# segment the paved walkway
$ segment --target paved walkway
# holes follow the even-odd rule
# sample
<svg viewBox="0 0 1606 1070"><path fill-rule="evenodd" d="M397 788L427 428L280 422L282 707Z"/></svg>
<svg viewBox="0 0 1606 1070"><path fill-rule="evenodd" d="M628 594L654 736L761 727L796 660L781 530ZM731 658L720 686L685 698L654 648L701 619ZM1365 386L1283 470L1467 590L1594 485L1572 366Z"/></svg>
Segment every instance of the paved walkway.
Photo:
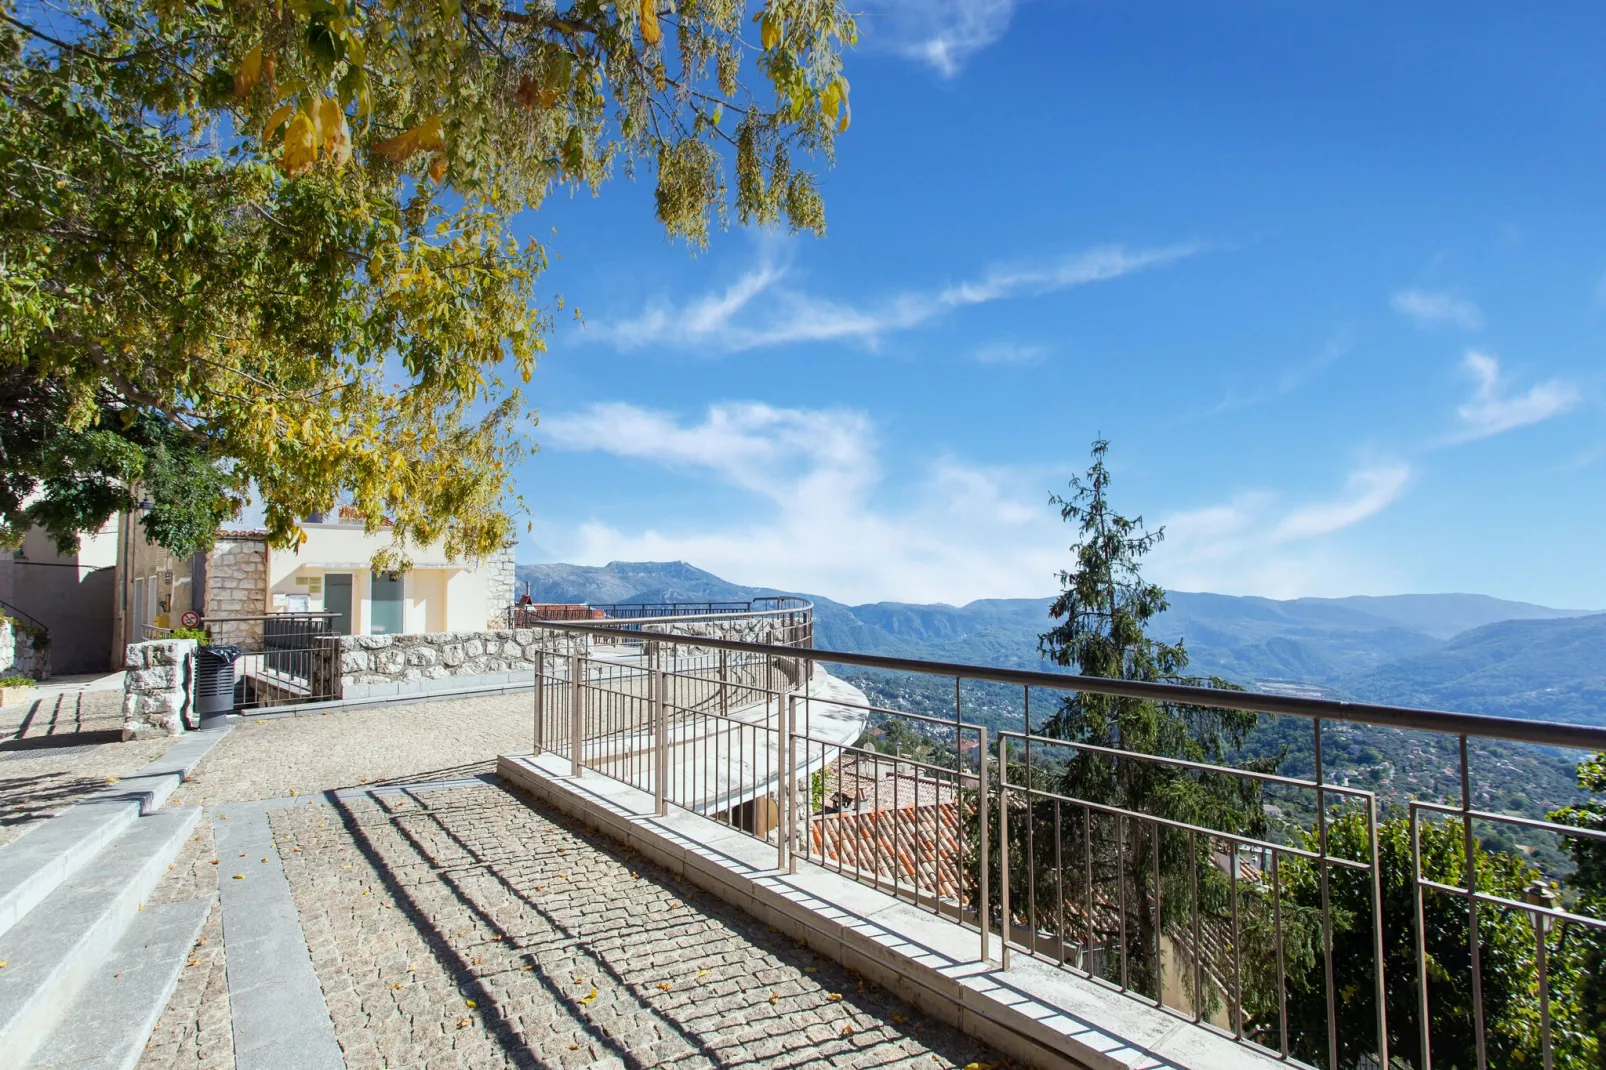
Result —
<svg viewBox="0 0 1606 1070"><path fill-rule="evenodd" d="M557 814L474 777L492 768L496 753L526 748L531 712L523 695L401 705L243 724L217 745L170 805L205 805L207 817L153 899L218 898L220 882L242 881L231 893L282 872L294 906L281 916L307 948L317 991L345 1067L911 1067L954 1067L998 1062L978 1045L725 905ZM229 946L243 930L230 895L215 908L140 1065L141 1070L176 1067L253 1070L256 1048L236 1046L264 1022L260 988L239 989L247 945ZM265 822L272 835L239 852L253 837L216 834L235 821Z"/></svg>

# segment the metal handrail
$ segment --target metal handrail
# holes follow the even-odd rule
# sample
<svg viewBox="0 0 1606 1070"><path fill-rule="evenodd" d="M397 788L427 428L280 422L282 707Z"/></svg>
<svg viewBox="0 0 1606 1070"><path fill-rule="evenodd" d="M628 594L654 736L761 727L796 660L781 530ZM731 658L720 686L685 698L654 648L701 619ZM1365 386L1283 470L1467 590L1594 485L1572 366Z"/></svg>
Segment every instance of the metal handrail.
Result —
<svg viewBox="0 0 1606 1070"><path fill-rule="evenodd" d="M809 648L801 656L811 661L1030 687L1039 687L1191 705L1210 706L1300 717L1320 721L1331 720L1587 750L1606 750L1606 727L1518 719L1420 708L1292 696L1189 685L1120 680L1065 673L1013 669ZM697 636L678 636L671 633L654 633L654 641L798 658L798 647ZM589 624L555 621L540 623L543 628L603 635L616 633L621 629L604 622Z"/></svg>

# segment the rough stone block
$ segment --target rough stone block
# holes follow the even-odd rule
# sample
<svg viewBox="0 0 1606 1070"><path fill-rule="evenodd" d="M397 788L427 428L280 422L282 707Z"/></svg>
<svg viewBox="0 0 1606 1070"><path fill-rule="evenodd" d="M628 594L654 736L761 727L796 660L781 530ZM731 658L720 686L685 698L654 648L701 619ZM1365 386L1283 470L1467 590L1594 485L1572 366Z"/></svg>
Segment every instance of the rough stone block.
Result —
<svg viewBox="0 0 1606 1070"><path fill-rule="evenodd" d="M481 656L485 651L485 644L480 638L472 637L466 640L463 644L464 655L468 658L475 658Z"/></svg>
<svg viewBox="0 0 1606 1070"><path fill-rule="evenodd" d="M406 655L406 662L409 666L422 667L433 666L438 663L440 655L438 650L431 646L423 646L408 651Z"/></svg>
<svg viewBox="0 0 1606 1070"><path fill-rule="evenodd" d="M375 656L374 667L376 671L390 675L394 675L402 670L406 663L406 654L403 650L390 649L376 652Z"/></svg>
<svg viewBox="0 0 1606 1070"><path fill-rule="evenodd" d="M441 660L444 665L451 668L457 667L463 664L465 659L465 648L463 644L454 642L445 644L442 648Z"/></svg>
<svg viewBox="0 0 1606 1070"><path fill-rule="evenodd" d="M389 635L363 635L355 637L360 647L370 650L379 650L388 648L392 645L393 637Z"/></svg>
<svg viewBox="0 0 1606 1070"><path fill-rule="evenodd" d="M511 633L514 640L521 646L527 646L535 641L535 634L533 630L527 629L518 629Z"/></svg>
<svg viewBox="0 0 1606 1070"><path fill-rule="evenodd" d="M360 650L343 650L340 657L340 670L343 674L365 672L371 668L370 655Z"/></svg>
<svg viewBox="0 0 1606 1070"><path fill-rule="evenodd" d="M174 668L171 664L158 667L131 671L125 687L138 692L149 692L166 690L176 685Z"/></svg>

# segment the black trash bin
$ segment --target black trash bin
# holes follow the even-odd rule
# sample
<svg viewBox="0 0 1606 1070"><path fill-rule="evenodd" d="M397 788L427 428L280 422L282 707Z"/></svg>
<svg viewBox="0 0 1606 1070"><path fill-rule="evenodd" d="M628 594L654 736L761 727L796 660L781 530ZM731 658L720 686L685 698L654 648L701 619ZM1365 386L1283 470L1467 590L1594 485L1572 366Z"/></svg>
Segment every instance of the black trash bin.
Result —
<svg viewBox="0 0 1606 1070"><path fill-rule="evenodd" d="M201 646L196 653L196 714L203 719L231 713L234 708L235 674L233 665L244 653L238 646Z"/></svg>

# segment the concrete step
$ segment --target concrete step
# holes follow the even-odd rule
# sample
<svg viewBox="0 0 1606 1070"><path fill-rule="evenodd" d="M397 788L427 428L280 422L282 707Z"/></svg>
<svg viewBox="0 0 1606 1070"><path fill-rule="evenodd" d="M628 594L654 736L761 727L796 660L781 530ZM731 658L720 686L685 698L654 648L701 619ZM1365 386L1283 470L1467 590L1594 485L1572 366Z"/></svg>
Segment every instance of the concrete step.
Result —
<svg viewBox="0 0 1606 1070"><path fill-rule="evenodd" d="M10 1066L23 1066L62 1018L71 1001L98 975L108 956L141 911L141 906L194 829L201 811L197 807L152 814L134 821L76 873L64 881L0 937L0 959L7 963L0 971L0 1049Z"/></svg>
<svg viewBox="0 0 1606 1070"><path fill-rule="evenodd" d="M56 888L124 830L137 816L157 812L206 753L226 734L226 730L189 733L157 759L98 794L41 823L11 843L0 848L0 937Z"/></svg>
<svg viewBox="0 0 1606 1070"><path fill-rule="evenodd" d="M98 971L68 1008L57 1026L39 1048L28 1070L134 1070L185 966L212 906L210 900L192 900L146 907L138 915Z"/></svg>

